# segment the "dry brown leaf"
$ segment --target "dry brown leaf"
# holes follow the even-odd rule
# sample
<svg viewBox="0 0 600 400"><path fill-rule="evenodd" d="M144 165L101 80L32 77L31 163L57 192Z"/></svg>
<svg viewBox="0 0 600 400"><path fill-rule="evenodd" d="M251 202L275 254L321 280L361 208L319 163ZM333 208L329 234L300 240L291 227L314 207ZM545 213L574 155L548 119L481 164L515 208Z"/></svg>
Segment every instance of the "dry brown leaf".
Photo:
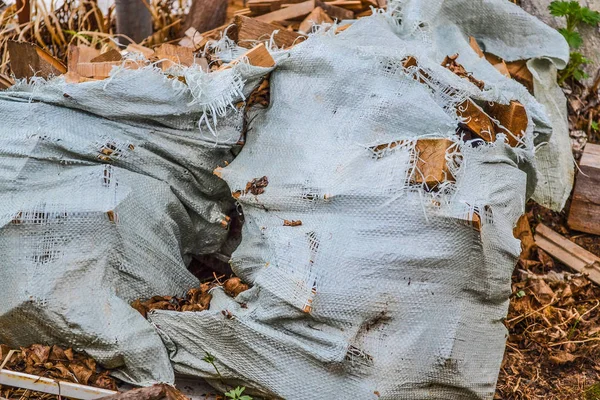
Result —
<svg viewBox="0 0 600 400"><path fill-rule="evenodd" d="M550 287L543 279L532 279L530 283L530 288L536 298L540 303L544 304L548 303L552 301L555 295L554 291Z"/></svg>
<svg viewBox="0 0 600 400"><path fill-rule="evenodd" d="M549 358L550 361L558 365L562 365L571 362L575 361L578 357L573 355L573 354L566 352L560 352L552 355Z"/></svg>

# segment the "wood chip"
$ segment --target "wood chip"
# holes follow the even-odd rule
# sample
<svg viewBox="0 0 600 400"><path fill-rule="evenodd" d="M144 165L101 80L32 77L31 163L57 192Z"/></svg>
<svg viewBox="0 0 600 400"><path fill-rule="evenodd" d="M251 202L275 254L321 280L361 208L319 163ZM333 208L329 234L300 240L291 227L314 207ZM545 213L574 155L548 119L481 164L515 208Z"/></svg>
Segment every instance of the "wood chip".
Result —
<svg viewBox="0 0 600 400"><path fill-rule="evenodd" d="M484 112L482 108L476 105L472 100L468 99L457 107L457 115L465 120L458 125L468 130L475 135L487 142L494 142L496 139L494 124L488 115Z"/></svg>
<svg viewBox="0 0 600 400"><path fill-rule="evenodd" d="M121 61L122 57L119 51L115 49L112 49L108 51L99 55L98 56L93 58L90 62L102 62L117 61Z"/></svg>
<svg viewBox="0 0 600 400"><path fill-rule="evenodd" d="M349 20L354 19L354 12L350 10L323 2L324 1L316 0L315 5L322 8L332 19L340 21L345 20Z"/></svg>
<svg viewBox="0 0 600 400"><path fill-rule="evenodd" d="M454 143L448 139L420 139L416 141L415 150L415 155L417 158L416 169L411 176L411 184L421 184L425 183L429 190L436 188L440 183L455 180L448 168L446 157L447 151Z"/></svg>
<svg viewBox="0 0 600 400"><path fill-rule="evenodd" d="M500 125L494 123L495 131L498 133L504 133L507 137L508 142L510 146L515 147L520 144L520 140L523 136L527 128L528 124L527 113L525 108L519 101L512 101L507 105L496 103L486 103L484 107L485 112L494 119L498 120Z"/></svg>
<svg viewBox="0 0 600 400"><path fill-rule="evenodd" d="M245 53L241 56L229 63L220 67L219 70L224 70L229 68L247 58L249 64L255 66L268 68L274 66L276 63L263 43L262 43Z"/></svg>

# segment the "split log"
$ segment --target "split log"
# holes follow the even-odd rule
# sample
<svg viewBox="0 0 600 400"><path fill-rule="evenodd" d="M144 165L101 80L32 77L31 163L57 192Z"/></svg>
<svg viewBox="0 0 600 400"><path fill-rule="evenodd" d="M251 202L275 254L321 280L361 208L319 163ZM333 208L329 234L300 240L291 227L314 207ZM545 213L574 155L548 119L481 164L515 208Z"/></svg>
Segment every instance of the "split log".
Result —
<svg viewBox="0 0 600 400"><path fill-rule="evenodd" d="M448 150L454 143L448 139L418 139L415 145L416 169L411 176L411 184L425 184L429 190L436 188L440 183L455 180L448 168L446 156Z"/></svg>
<svg viewBox="0 0 600 400"><path fill-rule="evenodd" d="M508 142L510 146L515 147L519 144L527 128L528 122L526 109L519 101L511 101L507 106L499 103L487 103L484 107L484 109L490 116L498 121L500 125L494 123L494 126L497 133L503 132L507 137Z"/></svg>
<svg viewBox="0 0 600 400"><path fill-rule="evenodd" d="M317 0L315 4L323 9L332 19L340 21L350 19L354 19L354 12L350 10L323 2L324 1Z"/></svg>
<svg viewBox="0 0 600 400"><path fill-rule="evenodd" d="M20 79L25 78L30 78L34 76L46 78L63 74L67 72L66 67L58 60L34 44L26 42L8 41L8 50L10 58L10 63L11 69L16 78Z"/></svg>
<svg viewBox="0 0 600 400"><path fill-rule="evenodd" d="M182 34L192 27L202 33L216 28L226 23L227 15L227 10L228 0L193 0L189 13L185 19L181 30Z"/></svg>
<svg viewBox="0 0 600 400"><path fill-rule="evenodd" d="M260 16L255 18L259 21L268 23L278 21L282 21L289 20L297 18L302 18L308 15L315 7L315 0L309 0L304 2L292 5L288 7L266 14Z"/></svg>
<svg viewBox="0 0 600 400"><path fill-rule="evenodd" d="M262 43L257 46L242 55L229 63L220 67L219 70L224 70L230 68L245 59L247 59L249 64L255 66L268 68L274 66L276 63L263 43Z"/></svg>
<svg viewBox="0 0 600 400"><path fill-rule="evenodd" d="M298 31L302 33L309 33L312 29L314 25L319 25L323 23L333 23L333 21L325 12L321 7L316 7L304 20L300 25Z"/></svg>
<svg viewBox="0 0 600 400"><path fill-rule="evenodd" d="M488 115L477 105L469 99L468 99L457 107L457 115L465 120L458 125L468 130L475 135L487 142L494 142L496 139L494 124Z"/></svg>
<svg viewBox="0 0 600 400"><path fill-rule="evenodd" d="M600 145L588 143L585 147L579 165L579 170L576 177L576 181L571 203L567 222L570 228L579 231L600 235Z"/></svg>
<svg viewBox="0 0 600 400"><path fill-rule="evenodd" d="M288 48L305 39L305 36L295 32L291 32L283 29L279 29L274 25L256 20L256 19L243 16L236 16L234 20L234 26L228 32L228 36L237 43L240 47L251 48L255 44L254 41L262 40L266 41L270 39L273 31L278 30L278 32L273 36L275 44L281 48Z"/></svg>
<svg viewBox="0 0 600 400"><path fill-rule="evenodd" d="M536 245L566 265L578 272L588 274L591 281L600 284L600 257L597 256L559 234L555 232L550 228L542 224L538 224L536 227L535 239Z"/></svg>

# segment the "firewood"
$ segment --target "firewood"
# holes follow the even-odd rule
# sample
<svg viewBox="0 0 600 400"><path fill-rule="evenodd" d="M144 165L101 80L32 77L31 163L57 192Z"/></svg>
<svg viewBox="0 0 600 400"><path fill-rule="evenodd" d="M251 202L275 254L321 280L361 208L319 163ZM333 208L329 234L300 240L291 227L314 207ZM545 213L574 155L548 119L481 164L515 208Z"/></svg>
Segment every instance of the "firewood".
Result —
<svg viewBox="0 0 600 400"><path fill-rule="evenodd" d="M281 8L282 0L248 0L246 4L251 11L253 16L264 14L278 10Z"/></svg>
<svg viewBox="0 0 600 400"><path fill-rule="evenodd" d="M100 55L100 51L92 47L83 45L70 45L68 50L67 57L68 71L74 72L77 68L77 64L80 62L91 62L92 60Z"/></svg>
<svg viewBox="0 0 600 400"><path fill-rule="evenodd" d="M600 145L588 143L585 148L580 161L568 217L568 224L570 228L579 231L600 235Z"/></svg>
<svg viewBox="0 0 600 400"><path fill-rule="evenodd" d="M8 51L10 59L11 70L17 79L28 78L35 76L42 77L46 79L53 75L60 75L67 72L66 67L58 60L33 43L23 42L8 40Z"/></svg>
<svg viewBox="0 0 600 400"><path fill-rule="evenodd" d="M300 25L299 32L304 33L309 33L314 25L319 25L323 23L333 23L333 21L325 12L321 7L316 7L304 20Z"/></svg>
<svg viewBox="0 0 600 400"><path fill-rule="evenodd" d="M354 12L350 10L323 2L323 1L318 0L315 2L316 6L321 7L332 19L340 21L350 19L354 19Z"/></svg>
<svg viewBox="0 0 600 400"><path fill-rule="evenodd" d="M121 61L122 57L119 51L115 49L112 49L108 51L99 55L91 60L91 62L100 62L117 61Z"/></svg>
<svg viewBox="0 0 600 400"><path fill-rule="evenodd" d="M337 0L328 2L326 2L330 5L339 7L355 12L361 12L364 8L363 3L359 0Z"/></svg>
<svg viewBox="0 0 600 400"><path fill-rule="evenodd" d="M470 46L480 58L483 58L484 57L484 53L482 50L474 37L470 36L469 39L469 44Z"/></svg>
<svg viewBox="0 0 600 400"><path fill-rule="evenodd" d="M144 65L131 60L126 60L125 62L121 61L104 62L88 63L78 63L76 73L80 76L86 78L103 79L108 78L113 67L122 65L128 69L137 69Z"/></svg>
<svg viewBox="0 0 600 400"><path fill-rule="evenodd" d="M259 21L269 23L269 22L289 20L296 18L304 17L310 13L315 7L315 0L309 0L304 2L292 5L288 7L266 14L260 16L256 18Z"/></svg>
<svg viewBox="0 0 600 400"><path fill-rule="evenodd" d="M155 50L155 57L159 60L161 60L161 68L165 70L175 65L191 66L194 61L193 49L186 47L169 44L163 44Z"/></svg>
<svg viewBox="0 0 600 400"><path fill-rule="evenodd" d="M528 124L527 113L525 108L519 101L511 101L507 106L499 103L487 103L483 106L487 114L498 121L500 125L494 123L495 131L498 133L502 132L506 135L510 146L515 147L519 144L519 141L523 136Z"/></svg>
<svg viewBox="0 0 600 400"><path fill-rule="evenodd" d="M270 39L274 30L279 30L273 37L275 44L281 48L288 48L301 41L306 37L298 33L288 31L283 29L279 29L277 26L259 21L253 18L242 16L236 16L234 20L234 26L228 31L229 37L237 43L240 47L250 48L254 45L254 41L262 40L266 41Z"/></svg>
<svg viewBox="0 0 600 400"><path fill-rule="evenodd" d="M136 44L129 44L126 49L127 52L134 52L143 54L147 59L149 59L154 56L154 50L144 46Z"/></svg>
<svg viewBox="0 0 600 400"><path fill-rule="evenodd" d="M555 232L550 228L540 223L536 226L534 239L537 246L566 265L578 272L588 274L591 281L600 284L600 258L559 234Z"/></svg>
<svg viewBox="0 0 600 400"><path fill-rule="evenodd" d="M249 64L255 66L268 68L274 66L276 63L263 43L262 43L245 53L241 56L227 64L220 67L219 70L224 70L230 68L245 59L247 59Z"/></svg>
<svg viewBox="0 0 600 400"><path fill-rule="evenodd" d="M468 99L457 107L457 115L465 120L459 124L459 125L477 136L487 142L494 142L496 139L496 134L494 124L488 115L477 105L472 100Z"/></svg>
<svg viewBox="0 0 600 400"><path fill-rule="evenodd" d="M487 61L491 64L502 74L508 77L509 78L511 78L511 75L508 69L507 65L503 59L490 53L484 53L484 55Z"/></svg>
<svg viewBox="0 0 600 400"><path fill-rule="evenodd" d="M448 168L446 157L447 150L454 144L450 139L418 139L415 146L415 155L417 158L415 171L411 174L411 184L425 184L429 190L436 188L440 183L455 180Z"/></svg>
<svg viewBox="0 0 600 400"><path fill-rule="evenodd" d="M513 79L520 83L526 87L530 93L533 93L533 76L527 67L526 60L517 60L519 61L506 62L507 68Z"/></svg>
<svg viewBox="0 0 600 400"><path fill-rule="evenodd" d="M0 73L0 90L9 88L10 87L14 84L14 81L9 77L5 75L1 75Z"/></svg>

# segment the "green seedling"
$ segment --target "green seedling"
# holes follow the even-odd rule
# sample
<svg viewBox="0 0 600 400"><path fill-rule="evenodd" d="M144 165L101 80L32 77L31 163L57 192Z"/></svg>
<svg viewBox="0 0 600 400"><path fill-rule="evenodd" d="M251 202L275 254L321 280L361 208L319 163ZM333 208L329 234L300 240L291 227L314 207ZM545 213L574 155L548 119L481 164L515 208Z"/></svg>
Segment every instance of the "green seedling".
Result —
<svg viewBox="0 0 600 400"><path fill-rule="evenodd" d="M230 390L230 391L225 393L225 396L233 400L253 400L252 396L244 395L243 394L245 387L239 387L239 386L234 389Z"/></svg>
<svg viewBox="0 0 600 400"><path fill-rule="evenodd" d="M600 22L600 13L592 10L587 7L583 7L576 1L553 1L549 6L550 14L556 17L566 17L566 27L558 30L563 36L567 42L570 48L575 50L581 47L583 40L578 30L581 23L585 24L595 26ZM569 63L565 69L560 72L558 81L560 85L567 79L572 78L576 80L586 79L589 76L583 71L582 67L590 62L583 54L576 51L571 51Z"/></svg>

